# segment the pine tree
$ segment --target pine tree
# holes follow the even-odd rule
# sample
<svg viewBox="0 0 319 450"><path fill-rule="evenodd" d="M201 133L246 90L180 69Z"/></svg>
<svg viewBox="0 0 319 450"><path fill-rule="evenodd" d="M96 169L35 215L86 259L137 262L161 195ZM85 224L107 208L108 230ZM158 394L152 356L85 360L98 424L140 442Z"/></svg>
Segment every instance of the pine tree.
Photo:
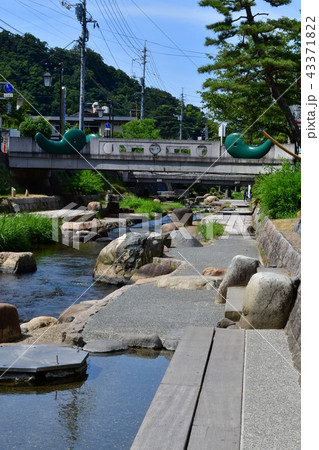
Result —
<svg viewBox="0 0 319 450"><path fill-rule="evenodd" d="M209 37L205 40L207 46L218 46L219 51L213 62L199 69L200 72L213 74L203 85L207 90L202 93L207 105L213 110L215 118L228 121L233 128L246 127L251 132L264 128L277 135L281 133L288 134L291 140L301 146L301 133L289 107L293 104L300 104L300 95L296 87L296 80L300 73L300 21L283 17L273 19L266 13L253 11L257 1L251 0L200 0L199 5L206 7L211 7L225 18L206 27L214 32L214 38ZM289 4L292 0L263 0L274 8ZM275 101L277 105L271 106Z"/></svg>

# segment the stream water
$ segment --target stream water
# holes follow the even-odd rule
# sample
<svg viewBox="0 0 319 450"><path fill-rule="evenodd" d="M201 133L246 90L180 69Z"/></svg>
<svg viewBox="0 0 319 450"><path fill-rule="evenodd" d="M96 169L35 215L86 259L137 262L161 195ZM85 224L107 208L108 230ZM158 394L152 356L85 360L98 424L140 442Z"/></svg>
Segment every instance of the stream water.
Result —
<svg viewBox="0 0 319 450"><path fill-rule="evenodd" d="M19 449L104 449L108 450L129 449L169 363L170 353L161 354L157 352L145 351L106 357L92 356L88 357L88 377L86 381L52 387L17 388L0 386L0 421L1 425L0 448L4 450Z"/></svg>
<svg viewBox="0 0 319 450"><path fill-rule="evenodd" d="M80 301L96 299L101 299L113 291L116 287L100 283L93 283L93 271L97 256L105 244L93 242L89 242L81 245L79 250L60 244L43 247L34 251L37 264L37 271L33 273L17 275L1 274L0 282L0 301L12 304L17 307L21 323L38 316L48 316L57 317L76 300Z"/></svg>
<svg viewBox="0 0 319 450"><path fill-rule="evenodd" d="M25 387L0 387L0 420L2 431L0 435L0 448L5 450L18 449L105 449L109 450L129 449L169 363L171 352L157 352L144 350L102 357L91 355L88 359L87 379L85 381L57 386ZM0 301L13 304L17 307L21 323L37 316L44 315L56 317L74 302L102 298L117 288L101 283L93 283L92 275L97 256L105 244L96 242L81 243L79 250L60 244L40 248L34 251L37 263L37 271L31 274L15 275L1 274ZM155 227L160 226L157 220L132 227L131 231L153 231ZM116 229L109 235L113 239L127 230ZM170 221L167 217L164 222Z"/></svg>

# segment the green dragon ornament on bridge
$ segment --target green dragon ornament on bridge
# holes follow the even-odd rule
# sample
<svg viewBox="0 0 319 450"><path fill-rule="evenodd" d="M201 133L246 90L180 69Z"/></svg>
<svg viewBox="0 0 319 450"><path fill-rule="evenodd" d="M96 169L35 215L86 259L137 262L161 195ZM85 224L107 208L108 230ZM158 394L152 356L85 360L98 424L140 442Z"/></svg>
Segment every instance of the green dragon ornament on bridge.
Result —
<svg viewBox="0 0 319 450"><path fill-rule="evenodd" d="M268 139L262 144L258 146L253 147L246 144L244 142L240 137L243 134L239 133L231 133L225 140L225 147L229 154L235 158L250 159L258 159L264 157L269 151L272 146L272 142Z"/></svg>
<svg viewBox="0 0 319 450"><path fill-rule="evenodd" d="M52 154L68 154L66 155L76 154L82 150L86 144L86 137L83 131L76 129L70 129L64 134L63 138L59 141L53 141L46 138L43 134L39 132L35 135L35 139L39 146L46 152Z"/></svg>

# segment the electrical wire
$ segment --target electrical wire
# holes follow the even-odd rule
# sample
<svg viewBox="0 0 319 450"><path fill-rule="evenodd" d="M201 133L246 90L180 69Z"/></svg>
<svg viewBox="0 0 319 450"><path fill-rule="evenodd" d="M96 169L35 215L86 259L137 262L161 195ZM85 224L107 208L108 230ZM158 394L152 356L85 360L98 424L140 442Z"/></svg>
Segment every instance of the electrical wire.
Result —
<svg viewBox="0 0 319 450"><path fill-rule="evenodd" d="M179 47L161 27L150 17L149 17L147 13L145 13L143 9L138 6L134 0L131 0L131 1L135 6L137 8L145 15L148 19L164 36L182 53L183 53L186 58L197 68L198 68L197 64Z"/></svg>

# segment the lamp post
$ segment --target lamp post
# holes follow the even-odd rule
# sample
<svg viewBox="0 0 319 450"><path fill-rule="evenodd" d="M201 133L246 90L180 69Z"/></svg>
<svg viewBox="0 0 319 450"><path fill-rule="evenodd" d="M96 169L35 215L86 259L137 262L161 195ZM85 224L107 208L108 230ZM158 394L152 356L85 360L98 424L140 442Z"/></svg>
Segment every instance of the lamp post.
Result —
<svg viewBox="0 0 319 450"><path fill-rule="evenodd" d="M60 75L59 76L59 103L60 101L59 107L60 129L60 137L62 140L65 130L64 105L63 92L64 94L63 83L63 65L61 61L60 63L56 64L50 64L47 66L54 68L59 68ZM52 86L52 76L47 67L46 73L43 76L44 84L47 88Z"/></svg>

